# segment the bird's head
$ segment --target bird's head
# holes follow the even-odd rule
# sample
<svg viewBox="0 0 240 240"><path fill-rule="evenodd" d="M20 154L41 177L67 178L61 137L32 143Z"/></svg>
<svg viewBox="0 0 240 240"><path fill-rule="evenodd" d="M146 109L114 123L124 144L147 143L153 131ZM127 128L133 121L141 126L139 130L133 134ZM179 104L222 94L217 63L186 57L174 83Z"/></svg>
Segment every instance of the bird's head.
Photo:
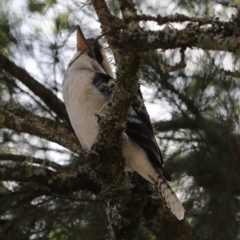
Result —
<svg viewBox="0 0 240 240"><path fill-rule="evenodd" d="M113 73L105 52L104 49L100 43L96 40L92 38L88 39L86 39L82 32L81 28L77 25L77 52L74 56L70 62L68 66L69 69L90 69L94 71L104 73L110 76L111 77L113 77Z"/></svg>

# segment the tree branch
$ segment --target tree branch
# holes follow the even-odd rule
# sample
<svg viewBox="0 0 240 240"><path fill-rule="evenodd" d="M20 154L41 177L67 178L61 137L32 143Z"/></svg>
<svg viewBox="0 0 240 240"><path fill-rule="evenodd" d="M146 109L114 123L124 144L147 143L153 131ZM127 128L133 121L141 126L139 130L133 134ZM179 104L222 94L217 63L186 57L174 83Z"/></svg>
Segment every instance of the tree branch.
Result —
<svg viewBox="0 0 240 240"><path fill-rule="evenodd" d="M230 24L227 22L221 21L217 18L199 18L190 17L185 15L176 13L177 14L165 16L157 15L158 16L145 15L147 14L138 15L133 16L135 17L131 17L130 16L131 20L140 22L141 21L153 21L157 22L160 25L166 24L172 22L178 22L182 23L187 22L193 22L198 23L201 27L201 25L214 24L221 24L221 25L226 27L230 27Z"/></svg>
<svg viewBox="0 0 240 240"><path fill-rule="evenodd" d="M181 57L180 61L175 65L173 66L167 65L163 63L159 63L159 66L168 72L171 72L179 70L186 67L185 58L185 52L186 48L182 48L180 51Z"/></svg>
<svg viewBox="0 0 240 240"><path fill-rule="evenodd" d="M135 44L137 51L141 52L148 51L148 50L161 48L162 49L184 48L186 47L190 48L194 47L201 48L205 50L227 51L237 53L240 51L240 44L238 40L238 36L235 35L232 29L226 27L218 26L217 24L212 26L203 28L195 24L189 24L186 28L179 30L174 28L168 27L162 30L158 31L145 31L142 33L138 34L138 40ZM126 44L130 44L130 40Z"/></svg>
<svg viewBox="0 0 240 240"><path fill-rule="evenodd" d="M160 132L176 131L180 129L184 129L197 130L198 128L199 127L195 125L193 121L190 121L190 120L183 117L175 119L172 119L168 121L160 121L156 122L153 124L155 129Z"/></svg>
<svg viewBox="0 0 240 240"><path fill-rule="evenodd" d="M9 181L30 182L35 183L41 186L42 185L46 187L46 192L52 193L63 194L65 195L72 192L80 190L89 190L97 194L101 189L100 185L92 180L89 176L88 170L83 169L79 170L76 168L71 171L64 171L64 166L61 172L55 172L50 170L46 168L30 165L25 162L23 163L13 162L15 163L7 163L1 164L0 169L0 181Z"/></svg>
<svg viewBox="0 0 240 240"><path fill-rule="evenodd" d="M54 112L61 118L66 120L68 117L65 107L64 103L55 96L52 91L48 89L40 83L30 76L28 72L22 68L18 66L3 55L0 52L0 68L1 68L6 71L13 76L23 83L25 85L37 96Z"/></svg>
<svg viewBox="0 0 240 240"><path fill-rule="evenodd" d="M10 160L15 162L24 163L24 162L30 164L40 164L42 168L43 167L50 167L56 169L54 170L59 170L63 168L64 167L54 162L50 161L46 159L37 158L30 156L19 155L13 154L0 154L0 161L3 160L3 161Z"/></svg>
<svg viewBox="0 0 240 240"><path fill-rule="evenodd" d="M125 9L133 9L133 11L127 11L124 18L125 24L122 21L111 14L105 2L106 1L100 1L92 0L93 4L103 28L103 31L106 32L110 29L115 32L106 36L110 45L115 47L119 45L119 39L117 35L119 34L116 29L122 28L126 29L130 32L138 28L140 29L133 39L137 39L134 46L138 52L144 52L153 49L157 49L189 48L196 47L206 50L227 51L237 53L240 51L240 44L238 40L239 34L237 18L234 16L231 22L222 22L217 19L199 18L192 18L179 14L162 17L160 16L155 17L143 15L139 16L134 13L134 5L128 1L122 0L118 0L123 14ZM179 30L168 26L164 29L160 31L146 31L138 27L138 22L142 20L152 20L156 21L160 24L165 24L171 22L183 22L187 21L192 22L183 29ZM132 38L128 42L125 38L122 42L126 45L132 45ZM211 26L206 27L207 24L211 24Z"/></svg>
<svg viewBox="0 0 240 240"><path fill-rule="evenodd" d="M219 125L215 122L204 118L204 121L197 121L194 119L193 119L182 117L176 119L172 119L168 121L159 121L154 123L154 127L157 131L162 132L172 131L176 131L180 129L198 130L200 129L204 130L208 125L208 128L212 128L216 129L221 126Z"/></svg>
<svg viewBox="0 0 240 240"><path fill-rule="evenodd" d="M64 124L58 121L55 121L46 117L43 117L35 115L25 109L20 105L13 102L8 102L0 101L0 106L6 110L7 111L12 113L18 117L22 118L26 121L43 128L51 132L53 132L67 140L76 143L74 144L78 144L79 142L75 134L72 129L72 128L68 123L64 123Z"/></svg>
<svg viewBox="0 0 240 240"><path fill-rule="evenodd" d="M109 197L107 202L108 206L109 228L109 239L133 239L136 231L140 223L140 219L143 207L146 201L148 194L145 180L139 177L133 186L137 186L130 190L130 184L124 173L124 168L125 162L122 156L122 135L132 99L137 91L138 74L139 66L139 57L131 44L126 46L123 39L132 39L131 32L118 32L113 36L107 36L108 41L113 51L117 66L117 79L113 96L108 104L106 114L106 118L102 118L100 122L100 130L97 143L94 148L100 158L101 164L99 163L92 168L100 178L103 185L107 190ZM93 0L92 1L104 31L108 29L107 23L111 22L112 18L105 1ZM122 46L118 46L120 41ZM138 199L142 199L140 203ZM113 42L117 44L115 46ZM117 37L118 43L116 41Z"/></svg>
<svg viewBox="0 0 240 240"><path fill-rule="evenodd" d="M221 68L220 67L219 72L220 72L226 76L235 77L236 78L240 78L240 71L229 71L228 69L228 71Z"/></svg>
<svg viewBox="0 0 240 240"><path fill-rule="evenodd" d="M102 31L105 32L103 33L108 32L105 36L112 50L113 56L114 54L115 59L117 58L115 53L119 50L115 47L119 44L119 41L115 41L116 38L120 40L120 29L122 28L126 28L125 24L122 20L111 14L105 0L91 0L99 20L101 24Z"/></svg>
<svg viewBox="0 0 240 240"><path fill-rule="evenodd" d="M92 3L93 5L102 27L103 32L108 32L110 27L111 31L114 25L118 27L118 24L115 25L116 21L121 21L121 20L111 14L105 1L106 0L92 0ZM108 41L109 43L109 39L107 35Z"/></svg>
<svg viewBox="0 0 240 240"><path fill-rule="evenodd" d="M132 0L118 0L122 14L125 22L128 23L128 20L132 20L131 19L136 17L136 9L134 5Z"/></svg>
<svg viewBox="0 0 240 240"><path fill-rule="evenodd" d="M45 129L37 126L29 122L24 119L20 118L19 117L0 107L0 127L3 127L11 129L15 131L28 133L45 139L59 144L60 145L78 154L81 154L82 150L78 142L77 144L72 142L67 141L56 134Z"/></svg>

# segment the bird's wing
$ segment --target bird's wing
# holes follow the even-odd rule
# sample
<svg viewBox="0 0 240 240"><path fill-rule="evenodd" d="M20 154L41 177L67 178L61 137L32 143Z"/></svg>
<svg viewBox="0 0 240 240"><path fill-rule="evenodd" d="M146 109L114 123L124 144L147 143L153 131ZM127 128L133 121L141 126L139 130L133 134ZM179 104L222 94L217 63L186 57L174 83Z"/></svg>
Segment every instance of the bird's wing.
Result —
<svg viewBox="0 0 240 240"><path fill-rule="evenodd" d="M127 126L125 131L127 135L142 147L146 151L147 155L153 166L157 170L161 171L166 179L170 181L171 179L170 175L164 170L163 165L163 158L160 150L154 136L153 130L150 119L145 106L143 100L140 90L132 103L126 126ZM111 95L113 91L113 87L108 85L112 78L106 74L100 73L95 73L95 76L93 80L93 84L98 90L102 94L106 97L106 100L109 100Z"/></svg>
<svg viewBox="0 0 240 240"><path fill-rule="evenodd" d="M162 170L163 173L165 178L170 181L171 179L170 175L163 169L163 159L162 154L155 139L150 119L143 101L142 95L141 94L139 90L138 96L134 99L132 103L131 108L127 122L127 127L125 131L129 137L133 139L136 142L145 150L147 154L149 159L154 167L159 170Z"/></svg>

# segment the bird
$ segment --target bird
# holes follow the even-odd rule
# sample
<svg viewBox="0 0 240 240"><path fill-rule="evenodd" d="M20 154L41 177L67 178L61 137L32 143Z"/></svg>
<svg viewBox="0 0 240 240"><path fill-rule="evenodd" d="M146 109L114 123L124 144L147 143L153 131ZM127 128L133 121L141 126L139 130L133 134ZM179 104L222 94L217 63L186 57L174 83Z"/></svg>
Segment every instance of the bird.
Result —
<svg viewBox="0 0 240 240"><path fill-rule="evenodd" d="M110 100L114 90L111 86L110 81L115 81L111 66L103 47L97 40L91 39L86 39L80 27L77 25L77 50L72 59L69 63L62 83L62 90L64 101L69 118L74 131L83 149L90 150L92 146L96 143L99 130L99 116L105 116L106 109L103 106ZM137 95L133 100L131 104L127 120L126 127L122 135L123 139L122 148L122 154L126 162L126 166L136 172L153 185L154 185L162 200L176 217L181 221L184 217L185 209L180 201L172 189L168 182L172 179L163 166L163 157L154 135L154 131L139 88Z"/></svg>

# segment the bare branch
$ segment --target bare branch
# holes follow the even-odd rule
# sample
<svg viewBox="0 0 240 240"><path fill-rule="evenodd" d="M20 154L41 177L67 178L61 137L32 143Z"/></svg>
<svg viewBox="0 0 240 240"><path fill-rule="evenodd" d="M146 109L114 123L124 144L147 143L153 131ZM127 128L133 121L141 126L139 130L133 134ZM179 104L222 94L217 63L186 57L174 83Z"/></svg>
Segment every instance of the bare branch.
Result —
<svg viewBox="0 0 240 240"><path fill-rule="evenodd" d="M194 47L201 48L207 50L227 51L235 53L239 51L240 45L238 40L238 36L234 35L233 31L232 29L216 25L211 26L203 28L195 24L189 24L186 28L179 30L168 26L164 29L160 31L146 31L138 36L138 40L135 46L138 52L142 52L147 51L151 49L157 49L159 48L164 49L183 48L187 47L191 48ZM130 41L125 43L130 45Z"/></svg>
<svg viewBox="0 0 240 240"><path fill-rule="evenodd" d="M106 0L92 0L92 2L98 17L100 22L101 22L103 32L105 32L109 31L109 28L112 29L113 25L117 19L119 23L120 19L117 18L111 14L105 1ZM116 26L118 26L117 23Z"/></svg>
<svg viewBox="0 0 240 240"><path fill-rule="evenodd" d="M75 142L76 144L79 142L74 132L73 131L71 126L67 123L64 124L58 121L55 121L46 117L43 117L35 115L28 111L18 104L17 104L13 102L8 102L0 101L0 105L1 107L17 116L22 118L28 122L29 122L35 125L43 128L51 132L53 132L61 136L65 139L69 141Z"/></svg>
<svg viewBox="0 0 240 240"><path fill-rule="evenodd" d="M228 71L221 68L220 67L219 71L224 74L224 75L233 77L238 78L240 78L240 71Z"/></svg>
<svg viewBox="0 0 240 240"><path fill-rule="evenodd" d="M0 127L3 127L11 129L15 131L28 133L45 139L59 144L60 145L78 154L81 154L81 148L79 145L79 143L67 141L56 134L45 129L37 126L29 122L24 119L20 118L19 117L0 107Z"/></svg>
<svg viewBox="0 0 240 240"><path fill-rule="evenodd" d="M106 35L106 38L112 50L115 60L117 57L115 52L119 50L115 47L119 45L119 41L116 41L116 39L121 39L121 33L120 29L122 28L126 28L127 27L123 21L115 16L111 14L105 1L106 0L92 0L92 3L98 17L101 24L102 30L105 33L110 33Z"/></svg>
<svg viewBox="0 0 240 240"><path fill-rule="evenodd" d="M65 195L72 192L80 190L89 190L95 193L99 193L100 189L99 184L95 183L89 176L88 171L83 169L79 170L75 169L72 171L64 171L64 167L61 172L55 172L50 170L46 168L30 165L26 163L16 163L18 162L13 163L9 163L1 164L0 169L1 169L0 174L0 181L9 181L30 182L35 183L46 187L46 192L52 193L63 194Z"/></svg>
<svg viewBox="0 0 240 240"><path fill-rule="evenodd" d="M141 21L154 21L158 23L160 25L166 24L172 22L178 22L182 23L187 22L194 22L200 24L198 25L216 24L220 24L224 26L229 26L228 22L219 21L219 19L217 18L197 18L191 17L181 14L175 13L177 14L165 16L158 15L156 16L147 15L143 14L144 15L135 15L134 17L130 17L131 20L140 22Z"/></svg>
<svg viewBox="0 0 240 240"><path fill-rule="evenodd" d="M121 154L122 146L122 135L132 99L135 95L138 89L138 78L139 62L139 56L131 45L128 46L123 44L125 39L131 40L133 36L131 32L125 31L119 32L112 36L107 37L109 43L112 48L118 68L117 69L117 79L113 96L111 100L108 104L106 118L100 120L100 131L97 143L94 148L100 157L101 164L98 163L93 169L101 179L103 186L107 186L107 191L109 195L109 201L107 201L109 214L109 239L133 239L136 231L140 223L140 219L143 207L146 201L148 195L145 180L140 178L142 189L136 188L129 190L129 182L124 173L124 168L125 162ZM104 31L109 27L106 23L106 19L110 22L112 18L105 1L93 0L93 5L96 11ZM139 196L143 200L139 204ZM126 206L135 206L133 209ZM121 44L119 47L119 41ZM140 186L138 183L136 186Z"/></svg>
<svg viewBox="0 0 240 240"><path fill-rule="evenodd" d="M185 58L185 52L186 48L183 48L180 50L181 58L180 62L173 66L170 66L163 63L159 63L159 66L165 70L169 72L176 71L186 67Z"/></svg>
<svg viewBox="0 0 240 240"><path fill-rule="evenodd" d="M194 122L189 119L182 117L177 119L172 119L168 121L162 121L156 122L154 123L154 127L157 131L162 132L172 131L176 131L180 129L186 129L197 130L198 128Z"/></svg>
<svg viewBox="0 0 240 240"><path fill-rule="evenodd" d="M64 167L54 162L50 161L46 159L37 158L30 156L19 155L11 154L0 154L0 160L4 161L8 160L16 162L24 163L28 163L30 165L34 163L35 164L40 164L42 168L43 167L49 167L53 168L57 170L59 170L63 168Z"/></svg>
<svg viewBox="0 0 240 240"><path fill-rule="evenodd" d="M0 68L1 68L6 71L13 76L23 83L25 85L37 96L54 112L61 118L66 120L68 117L66 111L65 106L62 101L57 98L52 92L52 91L48 89L40 83L30 76L28 72L22 68L18 66L7 58L4 55L0 54Z"/></svg>

